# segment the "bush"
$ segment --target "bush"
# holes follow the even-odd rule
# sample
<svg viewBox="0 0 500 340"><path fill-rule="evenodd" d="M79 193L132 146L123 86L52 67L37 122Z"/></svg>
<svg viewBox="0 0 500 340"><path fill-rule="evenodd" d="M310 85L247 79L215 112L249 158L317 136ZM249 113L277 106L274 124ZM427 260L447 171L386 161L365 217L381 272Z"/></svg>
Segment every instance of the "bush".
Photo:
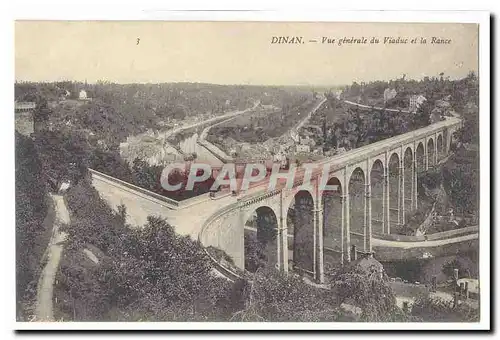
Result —
<svg viewBox="0 0 500 340"><path fill-rule="evenodd" d="M478 152L467 153L462 151L450 158L443 168L444 186L447 192L451 202L457 213L464 214L473 214L478 211L479 199L479 177L478 156Z"/></svg>
<svg viewBox="0 0 500 340"><path fill-rule="evenodd" d="M67 248L67 264L61 270L60 284L59 288L73 299L70 303L79 307L63 306L62 310L76 310L75 320L132 320L139 319L163 321L168 320L214 320L228 316L231 312L230 301L231 287L225 279L213 276L210 260L200 244L187 237L178 236L174 230L165 220L155 217L149 217L147 224L143 228L133 229L124 224L123 213L116 213L100 198L95 190L86 182L82 182L68 192L68 202L70 207L72 222L68 230L70 243ZM82 249L90 245L94 246L104 253L107 260L95 266L85 266L79 257Z"/></svg>
<svg viewBox="0 0 500 340"><path fill-rule="evenodd" d="M223 260L227 262L228 264L233 265L234 265L234 261L227 253L220 249L212 246L207 247L207 249L210 255L212 255L216 260L220 261Z"/></svg>
<svg viewBox="0 0 500 340"><path fill-rule="evenodd" d="M332 297L332 293L328 290L314 287L305 283L297 276L292 274L288 276L269 267L265 267L258 270L251 282L247 282L244 289L245 303L245 308L233 315L232 321L267 321L280 322L299 321L303 322L324 321L336 321L343 315L335 301Z"/></svg>
<svg viewBox="0 0 500 340"><path fill-rule="evenodd" d="M437 298L430 298L427 294L417 299L412 307L412 315L420 318L425 322L479 322L479 310L474 308L468 304L463 302L456 307L453 307L453 301L447 301Z"/></svg>
<svg viewBox="0 0 500 340"><path fill-rule="evenodd" d="M245 270L254 273L260 268L265 266L267 262L266 249L265 244L259 241L256 236L256 233L245 233L244 239L244 243L245 263Z"/></svg>
<svg viewBox="0 0 500 340"><path fill-rule="evenodd" d="M43 168L44 175L49 179L55 183L68 179L75 183L82 179L86 174L88 163L90 147L85 137L78 133L67 131L44 131L44 133L36 137L36 146Z"/></svg>
<svg viewBox="0 0 500 340"><path fill-rule="evenodd" d="M116 214L99 195L97 191L91 186L89 178L68 189L66 199L71 217L71 226L66 230L70 241L68 246L77 249L87 244L92 244L106 253L110 247L117 245L130 231L124 224L123 215Z"/></svg>
<svg viewBox="0 0 500 340"><path fill-rule="evenodd" d="M376 322L408 321L408 316L403 313L396 305L396 301L394 293L388 283L388 278L383 269L382 265L375 260L371 259L362 259L349 265L342 267L331 276L332 288L338 304L345 303L351 304L361 309L360 321L364 321Z"/></svg>
<svg viewBox="0 0 500 340"><path fill-rule="evenodd" d="M460 257L457 256L456 258L443 264L441 272L449 279L453 279L454 275L454 269L458 269L459 277L465 277L468 272L472 269L468 266L466 261Z"/></svg>

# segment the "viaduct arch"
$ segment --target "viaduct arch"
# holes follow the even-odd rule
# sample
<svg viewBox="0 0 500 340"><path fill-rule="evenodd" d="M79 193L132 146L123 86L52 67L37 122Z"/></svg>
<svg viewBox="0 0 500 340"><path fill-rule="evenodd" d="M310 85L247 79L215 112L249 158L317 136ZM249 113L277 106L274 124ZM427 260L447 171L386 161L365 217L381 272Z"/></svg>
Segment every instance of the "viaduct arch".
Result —
<svg viewBox="0 0 500 340"><path fill-rule="evenodd" d="M374 235L389 235L393 229L404 223L406 214L418 208L417 196L418 174L434 165L448 153L454 132L460 128L461 120L452 117L418 130L377 142L315 163L319 167L328 166L326 183L335 189L323 190L322 176L315 176L306 188L299 180L290 188L282 188L269 191L266 183L236 197L212 201L209 197L196 198L196 202L187 203L173 202L94 171L92 175L93 184L103 197L113 206L123 203L132 216L136 216L138 226L149 212L175 218L180 232L197 236L204 246L216 246L232 257L237 268L245 268L244 237L245 229L254 230L267 246L273 248L273 261L278 269L287 272L295 266L313 275L319 282L323 282L325 266L351 261L360 255L372 253ZM203 217L202 227L193 227L193 221L182 217L196 214L203 203L211 209L208 217ZM141 205L136 204L137 199L141 200ZM263 228L267 223L271 229ZM139 207L141 211L133 211Z"/></svg>
<svg viewBox="0 0 500 340"><path fill-rule="evenodd" d="M235 210L244 211L246 216L248 210L255 211L258 207L267 206L276 216L276 237L272 240L276 250L276 267L285 272L293 269L309 273L322 283L324 279L324 268L333 264L351 261L359 256L372 253L372 235L389 235L393 229L404 224L408 214L418 208L417 195L418 173L426 170L435 165L449 150L450 138L444 138L452 135L460 126L459 119L450 119L409 133L391 138L318 162L318 166L328 164L330 168L327 184L336 186L336 190L322 190L319 177L313 179L310 187L302 188L301 183L297 183L290 189L280 189L269 193L265 189L260 193L242 197L235 206ZM243 260L235 264L244 269Z"/></svg>

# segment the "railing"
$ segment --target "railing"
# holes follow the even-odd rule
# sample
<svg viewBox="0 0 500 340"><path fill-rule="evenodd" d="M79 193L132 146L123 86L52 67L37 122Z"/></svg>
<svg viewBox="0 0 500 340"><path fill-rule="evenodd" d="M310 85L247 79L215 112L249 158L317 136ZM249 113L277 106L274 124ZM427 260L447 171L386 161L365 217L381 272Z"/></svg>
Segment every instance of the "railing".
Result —
<svg viewBox="0 0 500 340"><path fill-rule="evenodd" d="M331 162L337 163L342 163L360 154L368 153L367 157L373 153L379 154L393 147L416 139L423 138L434 133L438 129L445 127L452 127L460 124L461 120L454 118L447 119L449 120L439 122L423 128L398 136L390 138L353 150L341 155L337 155L317 163L319 165ZM215 268L222 274L231 280L239 279L242 277L230 269L224 266L211 255L205 247L208 246L204 240L204 234L210 228L212 223L224 215L239 208L246 203L256 200L262 199L263 193L267 190L264 187L263 189L243 197L237 202L229 205L217 211L208 218L203 225L197 238L204 247L206 253L214 264ZM439 233L441 235L432 237L442 237L451 236L460 233L457 231L450 231ZM280 193L283 188L279 188L265 193L265 196L272 196ZM299 179L294 181L294 186L299 185L303 180ZM467 227L471 229L464 228L459 232L466 233L465 229L472 231L474 227ZM255 184L260 185L266 182L264 179L263 181ZM329 248L328 250L334 250Z"/></svg>
<svg viewBox="0 0 500 340"><path fill-rule="evenodd" d="M335 171L337 166L338 168L343 167L350 162L357 162L360 155L366 158L372 157L393 149L397 146L403 145L409 142L423 138L434 134L439 129L445 127L453 127L461 124L461 120L456 118L450 117L449 119L435 123L429 126L397 136L382 140L356 149L351 150L345 153L326 158L315 163L318 167L330 163L330 171ZM269 183L270 178L266 178L256 183L251 187L257 187ZM322 174L323 169L316 168L313 172L311 178L314 178ZM302 183L302 178L296 178L293 185L294 188ZM303 174L303 168L298 167L296 177ZM267 185L260 190L261 193L265 191L267 186Z"/></svg>
<svg viewBox="0 0 500 340"><path fill-rule="evenodd" d="M151 191L132 184L103 173L90 168L88 169L92 175L96 175L101 177L105 179L113 185L117 186L121 186L132 190L138 192L167 204L173 208L178 208L180 204L179 205L179 201L174 200L161 195Z"/></svg>
<svg viewBox="0 0 500 340"><path fill-rule="evenodd" d="M206 248L206 247L215 245L211 244L206 244L204 237L205 233L217 219L232 211L240 209L241 206L253 200L262 196L259 192L251 195L244 197L240 199L236 202L228 205L212 214L204 223L198 235L198 240L204 248L204 250L215 266L216 270L228 278L232 281L243 278L232 270L224 266L212 256ZM269 193L269 195L273 195L278 194L281 190L275 190Z"/></svg>
<svg viewBox="0 0 500 340"><path fill-rule="evenodd" d="M461 121L457 119L455 123L450 124L449 121L440 122L428 127L424 128L399 136L394 137L371 144L348 152L348 154L338 155L317 163L324 164L330 162L338 163L359 154L378 148L376 152L381 153L380 148L391 148L396 144L400 144L412 139L424 137L428 134L432 134L437 129L441 127L458 125ZM209 199L208 194L201 198L197 197L180 202L126 182L92 169L88 169L93 175L97 175L104 179L109 183L113 185L132 190L136 193L138 192L146 196L145 198L152 200L156 200L172 209L179 209L203 202ZM258 200L262 199L264 188L263 189L244 197L237 202L229 205L216 212L206 220L201 229L198 238L202 245L204 244L204 234L213 222L227 213L239 208L242 204L249 203L254 200ZM205 249L205 251L220 273L233 280L242 278L241 276L221 264ZM434 236L428 235L426 240L441 238L471 231L479 229L476 227L470 227L463 230L457 230L434 234ZM421 240L425 240L425 237L410 237L398 236L400 240L405 239L409 241ZM265 196L272 196L280 193L283 187L266 193ZM294 186L301 184L301 179L294 181ZM396 236L384 235L382 239L386 237L390 238Z"/></svg>
<svg viewBox="0 0 500 340"><path fill-rule="evenodd" d="M342 154L333 156L329 158L320 161L316 164L325 164L330 162L337 163L342 163L349 159L362 154L367 157L377 155L390 150L397 146L432 135L437 130L444 127L451 127L460 125L461 121L459 118L451 118L433 124L407 133L386 139L358 148L354 149Z"/></svg>
<svg viewBox="0 0 500 340"><path fill-rule="evenodd" d="M134 194L142 194L144 198L156 203L166 206L171 209L176 210L185 208L210 200L209 193L207 193L181 201L177 201L173 199L166 197L162 195L129 183L116 178L93 169L88 168L89 172L94 176L95 175L100 176L102 180L113 186L121 188Z"/></svg>
<svg viewBox="0 0 500 340"><path fill-rule="evenodd" d="M234 160L233 159L232 157L228 155L216 145L210 142L205 139L201 140L199 139L197 142L199 145L205 148L223 163L229 163Z"/></svg>

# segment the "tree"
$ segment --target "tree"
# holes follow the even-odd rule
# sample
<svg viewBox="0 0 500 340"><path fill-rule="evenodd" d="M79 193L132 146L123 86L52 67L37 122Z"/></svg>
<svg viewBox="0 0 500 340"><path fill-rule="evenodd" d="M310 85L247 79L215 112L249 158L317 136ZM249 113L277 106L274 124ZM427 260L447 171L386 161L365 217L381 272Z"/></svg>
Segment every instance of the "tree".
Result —
<svg viewBox="0 0 500 340"><path fill-rule="evenodd" d="M454 270L458 268L458 273L463 276L466 272L468 268L466 268L458 258L454 258L454 259L443 264L442 269L443 274L445 274L448 279L453 279L454 275Z"/></svg>
<svg viewBox="0 0 500 340"><path fill-rule="evenodd" d="M469 152L462 147L447 161L442 170L444 180L443 184L452 205L458 213L464 214L475 214L478 210L478 186L479 180L477 151L473 151Z"/></svg>
<svg viewBox="0 0 500 340"><path fill-rule="evenodd" d="M339 305L342 303L349 303L362 309L361 319L364 321L406 321L407 316L403 314L396 305L396 300L391 288L388 283L388 279L381 264L375 260L370 258L364 258L336 270L332 275L332 289Z"/></svg>
<svg viewBox="0 0 500 340"><path fill-rule="evenodd" d="M42 164L44 175L56 183L61 180L65 179L69 179L73 182L79 181L86 173L88 164L90 147L85 137L77 133L64 130L58 131L47 131L36 137L36 148Z"/></svg>
<svg viewBox="0 0 500 340"><path fill-rule="evenodd" d="M125 226L126 222L127 214L126 210L126 206L122 203L117 207L118 213L119 218L120 216L120 223L124 224Z"/></svg>
<svg viewBox="0 0 500 340"><path fill-rule="evenodd" d="M89 183L82 182L68 192L68 203L70 208L72 224L67 231L69 233L68 256L75 256L84 247L94 246L104 253L109 259L104 265L89 269L78 265L78 258L69 261L67 266L62 269L61 286L63 290L70 292L81 310L87 313L75 315L78 320L137 320L174 320L178 321L197 320L216 320L227 317L231 312L230 302L231 288L227 281L213 275L211 263L202 246L188 237L177 235L172 227L163 219L151 216L143 228L133 229L124 224L123 214L114 212L99 196Z"/></svg>
<svg viewBox="0 0 500 340"><path fill-rule="evenodd" d="M458 141L462 143L469 144L469 143L479 145L479 110L477 105L473 103L468 103L464 108L463 117L464 121L463 126L456 134Z"/></svg>
<svg viewBox="0 0 500 340"><path fill-rule="evenodd" d="M52 111L48 108L48 103L46 98L40 95L36 95L35 100L36 100L35 105L35 109L33 113L33 118L34 130L35 134L39 134L44 132L47 128L49 120L50 115L51 117Z"/></svg>
<svg viewBox="0 0 500 340"><path fill-rule="evenodd" d="M454 308L453 301L445 301L436 297L431 298L429 295L424 295L418 298L417 298L412 307L411 314L425 322L479 322L479 310L463 302Z"/></svg>
<svg viewBox="0 0 500 340"><path fill-rule="evenodd" d="M46 201L46 186L43 176L42 165L32 140L16 132L15 137L15 182L16 254L16 299L18 311L18 319L27 321L28 315L27 307L36 295L37 278L41 257L50 236L46 231L43 222L49 207Z"/></svg>
<svg viewBox="0 0 500 340"><path fill-rule="evenodd" d="M258 240L255 233L246 233L244 237L245 259L245 269L251 272L255 272L261 267L265 266L267 262L267 257L265 251L265 244Z"/></svg>
<svg viewBox="0 0 500 340"><path fill-rule="evenodd" d="M412 129L417 129L428 125L431 123L430 118L431 112L433 107L430 101L427 100L418 107L416 112L412 116L411 123Z"/></svg>
<svg viewBox="0 0 500 340"><path fill-rule="evenodd" d="M89 163L91 168L100 172L111 175L124 181L132 183L134 180L131 169L126 161L121 158L119 153L116 151L103 150L99 148L94 148L91 154Z"/></svg>
<svg viewBox="0 0 500 340"><path fill-rule="evenodd" d="M293 274L289 276L270 267L259 268L251 281L247 281L245 285L243 294L245 298L244 308L233 315L230 321L248 321L301 322L337 321L343 314L334 300L331 291L311 286L303 282L301 278Z"/></svg>
<svg viewBox="0 0 500 340"><path fill-rule="evenodd" d="M182 120L186 118L187 115L185 111L182 107L176 107L172 109L171 113L173 118L178 120Z"/></svg>
<svg viewBox="0 0 500 340"><path fill-rule="evenodd" d="M148 222L143 228L133 233L124 241L122 249L127 250L120 264L113 269L116 273L116 286L124 287L123 296L128 298L123 301L125 309L132 307L143 306L152 313L151 316L158 320L162 320L164 314L175 312L177 319L182 319L183 313L185 320L214 318L224 313L222 305L219 305L229 293L229 287L226 280L212 276L210 261L200 245L187 237L182 237L174 233L173 228L160 218L149 217Z"/></svg>

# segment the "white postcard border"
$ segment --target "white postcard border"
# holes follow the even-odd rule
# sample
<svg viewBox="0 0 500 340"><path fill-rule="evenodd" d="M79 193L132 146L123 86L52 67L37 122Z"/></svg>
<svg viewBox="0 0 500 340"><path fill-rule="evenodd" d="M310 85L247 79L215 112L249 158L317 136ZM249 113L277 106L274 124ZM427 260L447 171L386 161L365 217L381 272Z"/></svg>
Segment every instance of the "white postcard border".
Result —
<svg viewBox="0 0 500 340"><path fill-rule="evenodd" d="M274 329L355 330L390 329L394 330L409 329L452 329L456 330L475 329L488 329L490 325L490 192L490 23L489 13L457 11L450 12L380 11L356 11L328 12L324 11L254 12L160 12L129 10L117 10L116 6L100 6L98 15L94 9L83 6L76 11L70 7L55 11L40 4L20 9L16 13L16 19L63 20L196 20L223 21L316 21L367 22L427 22L480 23L479 49L480 117L480 193L480 257L481 321L477 323L235 323L215 322L197 323L191 322L181 323L163 322L159 323L103 322L89 322L41 323L15 322L15 294L10 294L8 301L8 319L12 321L11 329L40 330L114 329L118 330L143 329L169 330L216 329ZM2 199L3 208L8 217L5 227L9 229L2 248L3 254L9 267L9 273L2 282L2 289L7 292L15 292L15 269L13 265L15 252L14 213L14 182L8 179ZM9 159L2 169L3 178L13 179L14 157L13 116L9 115L8 121L3 123L1 138ZM8 103L4 108L13 111L13 57L11 71L8 75L9 88L3 88L2 98ZM13 35L13 26L8 33Z"/></svg>

